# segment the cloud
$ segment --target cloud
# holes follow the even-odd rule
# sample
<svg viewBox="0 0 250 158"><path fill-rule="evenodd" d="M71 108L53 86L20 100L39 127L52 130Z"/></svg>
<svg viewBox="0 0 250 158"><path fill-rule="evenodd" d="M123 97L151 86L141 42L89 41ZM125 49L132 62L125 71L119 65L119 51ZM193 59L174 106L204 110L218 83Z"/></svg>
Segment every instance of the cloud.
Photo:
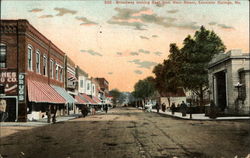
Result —
<svg viewBox="0 0 250 158"><path fill-rule="evenodd" d="M155 5L158 7L163 7L165 5L163 3L159 3L162 1L160 1Z"/></svg>
<svg viewBox="0 0 250 158"><path fill-rule="evenodd" d="M143 72L139 70L135 70L134 73L139 74L139 75L143 73Z"/></svg>
<svg viewBox="0 0 250 158"><path fill-rule="evenodd" d="M157 38L159 36L157 35L152 35L153 38Z"/></svg>
<svg viewBox="0 0 250 158"><path fill-rule="evenodd" d="M156 62L146 61L140 61L139 59L135 59L131 61L128 61L128 62L136 64L139 68L145 68L149 69L153 66L157 65L157 63Z"/></svg>
<svg viewBox="0 0 250 158"><path fill-rule="evenodd" d="M77 11L71 10L64 8L54 8L54 10L58 11L58 15L57 13L56 16L62 16L66 14L72 14L72 15L77 13Z"/></svg>
<svg viewBox="0 0 250 158"><path fill-rule="evenodd" d="M218 23L214 22L210 22L207 24L212 25L216 25Z"/></svg>
<svg viewBox="0 0 250 158"><path fill-rule="evenodd" d="M109 75L112 75L114 73L112 72L108 72Z"/></svg>
<svg viewBox="0 0 250 158"><path fill-rule="evenodd" d="M44 10L39 8L35 8L31 10L28 11L31 12L35 13L40 12Z"/></svg>
<svg viewBox="0 0 250 158"><path fill-rule="evenodd" d="M122 55L124 54L120 52L117 52L116 54L121 56Z"/></svg>
<svg viewBox="0 0 250 158"><path fill-rule="evenodd" d="M148 54L150 54L150 51L149 51L142 49L137 50L141 53Z"/></svg>
<svg viewBox="0 0 250 158"><path fill-rule="evenodd" d="M52 18L54 16L52 15L43 15L38 18Z"/></svg>
<svg viewBox="0 0 250 158"><path fill-rule="evenodd" d="M140 54L137 52L131 52L130 55L134 56L138 56Z"/></svg>
<svg viewBox="0 0 250 158"><path fill-rule="evenodd" d="M234 27L223 24L217 24L217 26L223 29L234 29Z"/></svg>
<svg viewBox="0 0 250 158"><path fill-rule="evenodd" d="M180 23L177 23L177 19L172 17L166 17L160 16L154 13L151 9L144 7L140 9L139 9L117 8L114 9L117 11L117 15L113 16L110 20L106 21L110 24L115 24L124 26L128 26L132 27L137 30L146 30L145 26L146 27L150 24L160 25L167 28L169 27L173 27L181 29L189 29L194 30L199 28L201 26L196 25L196 22L185 22L181 21Z"/></svg>
<svg viewBox="0 0 250 158"><path fill-rule="evenodd" d="M153 52L155 55L160 56L164 53L158 51L157 52Z"/></svg>
<svg viewBox="0 0 250 158"><path fill-rule="evenodd" d="M215 26L215 25L220 28L225 29L234 29L234 27L223 24L220 24L216 22L213 21L208 23L210 26Z"/></svg>
<svg viewBox="0 0 250 158"><path fill-rule="evenodd" d="M91 50L81 50L79 51L84 53L85 52L93 56L103 56L103 55L90 49Z"/></svg>
<svg viewBox="0 0 250 158"><path fill-rule="evenodd" d="M145 36L140 36L141 39L144 39L149 40L149 38Z"/></svg>
<svg viewBox="0 0 250 158"><path fill-rule="evenodd" d="M174 10L168 10L167 12L171 14L174 14L180 11L176 9L172 9Z"/></svg>
<svg viewBox="0 0 250 158"><path fill-rule="evenodd" d="M96 25L99 23L96 23L87 19L86 17L76 17L74 18L82 22L80 25L85 26Z"/></svg>

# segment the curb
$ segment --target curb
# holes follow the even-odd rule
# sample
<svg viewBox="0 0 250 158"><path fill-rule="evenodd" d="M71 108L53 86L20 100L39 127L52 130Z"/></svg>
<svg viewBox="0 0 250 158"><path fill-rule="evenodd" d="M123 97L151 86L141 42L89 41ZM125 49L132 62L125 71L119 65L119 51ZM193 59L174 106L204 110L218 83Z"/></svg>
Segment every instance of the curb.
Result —
<svg viewBox="0 0 250 158"><path fill-rule="evenodd" d="M182 120L186 120L199 121L237 121L241 120L239 121L246 120L250 120L250 117L243 117L233 118L219 117L214 119L208 118L201 119L197 118L191 118L193 119L188 118L184 118L179 116L167 114L168 113L158 113L155 111L151 111L151 113L155 113L165 117L170 117ZM187 115L189 115L188 113ZM195 115L194 113L193 115Z"/></svg>

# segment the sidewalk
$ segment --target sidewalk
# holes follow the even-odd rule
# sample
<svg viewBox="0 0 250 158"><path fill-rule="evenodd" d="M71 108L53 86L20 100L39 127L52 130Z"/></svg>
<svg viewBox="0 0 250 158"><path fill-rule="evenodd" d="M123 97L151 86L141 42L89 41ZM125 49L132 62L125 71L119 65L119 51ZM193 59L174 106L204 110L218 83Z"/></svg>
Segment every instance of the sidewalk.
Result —
<svg viewBox="0 0 250 158"><path fill-rule="evenodd" d="M192 119L190 118L190 114L188 114L184 117L181 116L183 115L179 112L175 112L175 113L173 116L172 113L173 112L169 111L164 112L160 110L159 112L160 114L165 115L176 118L188 120L211 120L209 121L214 120L250 120L250 117L217 117L216 119L212 119L206 116L204 115L206 114L192 114ZM157 110L156 109L152 109L151 113L152 112L158 113L157 112Z"/></svg>
<svg viewBox="0 0 250 158"><path fill-rule="evenodd" d="M19 122L0 122L0 127L15 126L30 127L28 126L32 127L36 127L48 125L53 123L47 123L47 118L44 119L42 119L35 121ZM81 114L71 114L73 115L65 116L61 116L56 118L56 123L61 122L67 121L73 119L77 118L81 116Z"/></svg>

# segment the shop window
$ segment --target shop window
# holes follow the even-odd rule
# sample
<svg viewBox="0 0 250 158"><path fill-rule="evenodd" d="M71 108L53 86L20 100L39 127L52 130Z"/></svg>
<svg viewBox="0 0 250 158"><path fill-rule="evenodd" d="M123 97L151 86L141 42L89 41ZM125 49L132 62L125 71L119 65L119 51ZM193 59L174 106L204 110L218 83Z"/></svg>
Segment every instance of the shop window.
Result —
<svg viewBox="0 0 250 158"><path fill-rule="evenodd" d="M39 51L36 51L36 72L39 73L40 73L40 63L41 59L40 61L40 55Z"/></svg>
<svg viewBox="0 0 250 158"><path fill-rule="evenodd" d="M7 66L6 67L7 55L7 50L6 45L1 43L0 46L0 68L6 68Z"/></svg>
<svg viewBox="0 0 250 158"><path fill-rule="evenodd" d="M43 75L47 76L47 58L45 54L43 57Z"/></svg>

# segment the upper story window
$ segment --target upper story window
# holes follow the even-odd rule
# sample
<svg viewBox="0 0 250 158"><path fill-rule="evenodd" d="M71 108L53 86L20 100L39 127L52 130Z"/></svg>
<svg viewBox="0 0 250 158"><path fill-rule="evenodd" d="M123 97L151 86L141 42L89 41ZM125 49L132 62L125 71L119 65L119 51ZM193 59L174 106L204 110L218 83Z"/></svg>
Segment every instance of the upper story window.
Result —
<svg viewBox="0 0 250 158"><path fill-rule="evenodd" d="M60 81L63 81L63 68L60 68Z"/></svg>
<svg viewBox="0 0 250 158"><path fill-rule="evenodd" d="M0 68L6 68L7 64L6 66L7 54L7 50L6 45L1 43L0 46Z"/></svg>
<svg viewBox="0 0 250 158"><path fill-rule="evenodd" d="M32 58L33 50L31 46L29 44L28 49L28 70L32 71L33 70L32 67Z"/></svg>
<svg viewBox="0 0 250 158"><path fill-rule="evenodd" d="M80 80L80 87L83 88L83 80Z"/></svg>
<svg viewBox="0 0 250 158"><path fill-rule="evenodd" d="M41 62L40 57L40 53L37 49L36 54L36 72L39 73L40 73L40 64Z"/></svg>
<svg viewBox="0 0 250 158"><path fill-rule="evenodd" d="M54 61L52 60L50 60L50 74L51 78L54 78Z"/></svg>
<svg viewBox="0 0 250 158"><path fill-rule="evenodd" d="M43 57L43 75L47 76L47 56L45 54Z"/></svg>
<svg viewBox="0 0 250 158"><path fill-rule="evenodd" d="M87 83L87 90L90 90L90 83Z"/></svg>
<svg viewBox="0 0 250 158"><path fill-rule="evenodd" d="M59 65L56 64L56 69L55 73L56 77L55 75L57 81L58 79L58 77Z"/></svg>

